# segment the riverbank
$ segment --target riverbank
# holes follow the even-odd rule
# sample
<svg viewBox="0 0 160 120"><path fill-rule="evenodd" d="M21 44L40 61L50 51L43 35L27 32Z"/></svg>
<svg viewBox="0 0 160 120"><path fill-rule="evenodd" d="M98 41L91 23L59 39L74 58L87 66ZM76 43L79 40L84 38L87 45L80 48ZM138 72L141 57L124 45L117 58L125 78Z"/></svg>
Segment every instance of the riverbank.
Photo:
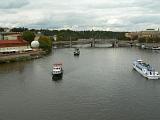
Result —
<svg viewBox="0 0 160 120"><path fill-rule="evenodd" d="M41 50L37 50L35 51L31 51L26 53L22 53L9 55L0 56L0 64L3 63L17 62L21 61L25 61L29 60L36 59L43 57L45 54L46 56L46 52Z"/></svg>

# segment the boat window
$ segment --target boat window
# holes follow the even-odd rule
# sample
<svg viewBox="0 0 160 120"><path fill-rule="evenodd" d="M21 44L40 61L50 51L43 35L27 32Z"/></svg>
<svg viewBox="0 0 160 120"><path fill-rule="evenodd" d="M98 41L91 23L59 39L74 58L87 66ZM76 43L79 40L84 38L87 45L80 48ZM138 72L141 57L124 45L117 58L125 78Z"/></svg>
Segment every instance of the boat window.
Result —
<svg viewBox="0 0 160 120"><path fill-rule="evenodd" d="M137 65L136 66L138 69L142 70L142 68Z"/></svg>

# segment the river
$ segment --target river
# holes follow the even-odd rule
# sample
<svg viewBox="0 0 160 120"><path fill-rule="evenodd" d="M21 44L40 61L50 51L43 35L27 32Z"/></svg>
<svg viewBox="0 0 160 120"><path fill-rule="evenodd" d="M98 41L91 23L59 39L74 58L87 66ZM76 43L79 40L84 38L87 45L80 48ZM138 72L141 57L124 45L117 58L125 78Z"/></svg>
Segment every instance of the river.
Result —
<svg viewBox="0 0 160 120"><path fill-rule="evenodd" d="M38 59L31 61L15 63L3 64L0 65L0 120L160 120L160 80L148 80L144 78L138 73L132 69L132 62L137 59L140 58L151 64L154 67L160 72L160 66L159 62L160 58L160 52L156 51L142 50L135 48L80 48L81 53L79 57L74 57L73 54L74 49L70 48L64 49L55 49L53 53L40 59ZM51 73L52 69L52 64L58 62L63 62L64 72L63 79L58 81L53 81Z"/></svg>

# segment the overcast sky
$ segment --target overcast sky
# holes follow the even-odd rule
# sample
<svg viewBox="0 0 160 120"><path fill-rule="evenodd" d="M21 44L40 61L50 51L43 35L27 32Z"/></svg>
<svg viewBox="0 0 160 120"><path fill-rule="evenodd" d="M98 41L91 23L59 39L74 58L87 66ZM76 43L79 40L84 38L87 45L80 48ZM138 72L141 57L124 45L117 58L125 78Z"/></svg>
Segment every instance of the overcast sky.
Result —
<svg viewBox="0 0 160 120"><path fill-rule="evenodd" d="M2 27L19 27L40 28L61 29L84 30L92 29L97 30L101 30L124 31L137 31L149 28L153 28L157 29L160 25L160 0L0 0L0 16L1 14L0 25Z"/></svg>

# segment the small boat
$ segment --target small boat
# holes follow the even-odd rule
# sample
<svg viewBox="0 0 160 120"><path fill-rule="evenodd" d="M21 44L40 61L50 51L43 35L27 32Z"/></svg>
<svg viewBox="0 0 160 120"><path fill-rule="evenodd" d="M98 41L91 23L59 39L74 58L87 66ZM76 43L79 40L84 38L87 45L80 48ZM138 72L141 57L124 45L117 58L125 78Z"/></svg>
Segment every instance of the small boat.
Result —
<svg viewBox="0 0 160 120"><path fill-rule="evenodd" d="M134 61L133 64L133 68L140 73L140 74L149 79L159 79L160 77L159 73L148 64L144 62L142 61L144 60L136 60L138 61Z"/></svg>
<svg viewBox="0 0 160 120"><path fill-rule="evenodd" d="M53 64L52 77L55 78L62 78L63 74L63 71L62 64L58 63L59 64Z"/></svg>
<svg viewBox="0 0 160 120"><path fill-rule="evenodd" d="M75 57L76 56L79 56L80 54L79 48L76 48L74 52Z"/></svg>
<svg viewBox="0 0 160 120"><path fill-rule="evenodd" d="M160 50L160 47L158 46L154 46L156 47L152 47L152 50Z"/></svg>
<svg viewBox="0 0 160 120"><path fill-rule="evenodd" d="M143 43L141 46L142 49L145 49L146 47Z"/></svg>

